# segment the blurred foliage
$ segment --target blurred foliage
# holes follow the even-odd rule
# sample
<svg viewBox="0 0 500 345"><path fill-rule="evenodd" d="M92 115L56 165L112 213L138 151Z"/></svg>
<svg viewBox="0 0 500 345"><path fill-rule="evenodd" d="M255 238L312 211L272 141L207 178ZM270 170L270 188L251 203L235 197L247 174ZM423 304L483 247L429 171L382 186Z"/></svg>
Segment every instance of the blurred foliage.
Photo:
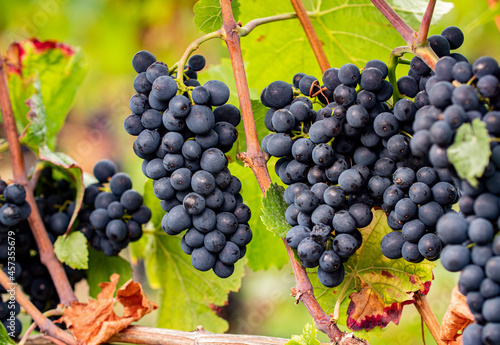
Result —
<svg viewBox="0 0 500 345"><path fill-rule="evenodd" d="M3 53L12 41L34 37L44 40L53 39L81 47L89 68L88 73L78 93L68 120L59 136L59 150L64 151L80 163L85 171L91 171L94 163L103 158L112 158L120 162L121 168L132 175L135 186L141 186L144 179L140 170L141 161L130 152L133 139L122 130L122 120L129 114L128 101L133 92L132 83L135 73L131 66L131 59L136 52L143 49L150 50L160 59L171 65L178 60L189 43L199 36L193 23L193 7L196 0L85 0L30 0L16 1L0 0L0 48ZM295 306L288 292L295 282L287 265L283 270L273 269L269 272L248 273L243 280L241 292L230 295L230 303L222 312L229 320L231 332L287 337L298 333L311 318L303 306ZM487 1L452 0L455 6L437 25L432 26L429 34L439 34L446 26L454 25L465 29L465 44L458 51L473 61L481 55L488 55L500 60L500 35L494 21L476 22L488 9ZM384 331L380 339L372 338L371 344L395 344L414 345L422 343L420 317L414 308L405 308L400 325L391 325ZM446 272L439 266L434 272L436 278L428 298L438 318L441 319L448 305L451 291L459 275ZM221 42L214 40L203 45L199 52L207 58L208 68L219 65L222 57L227 57L226 49ZM290 70L290 76L283 76L283 80L290 80L295 71ZM430 335L426 331L426 342L432 342ZM364 23L353 21L353 25L364 25ZM318 334L322 341L326 341L323 334ZM258 29L250 35L259 35ZM219 74L215 70L210 77ZM297 22L296 29L301 30ZM246 38L242 38L243 47Z"/></svg>

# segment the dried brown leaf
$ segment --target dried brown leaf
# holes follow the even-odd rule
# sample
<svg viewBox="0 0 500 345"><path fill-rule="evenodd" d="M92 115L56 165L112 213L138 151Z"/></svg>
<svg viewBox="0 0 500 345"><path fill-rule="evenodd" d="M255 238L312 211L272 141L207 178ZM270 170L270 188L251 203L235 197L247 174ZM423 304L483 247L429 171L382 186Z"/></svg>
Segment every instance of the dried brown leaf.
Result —
<svg viewBox="0 0 500 345"><path fill-rule="evenodd" d="M474 321L474 316L470 311L466 302L466 297L459 291L456 285L452 292L451 300L446 312L442 320L442 323L440 335L441 340L450 345L456 345L461 344L461 335L457 332L462 330L468 325Z"/></svg>
<svg viewBox="0 0 500 345"><path fill-rule="evenodd" d="M118 290L116 300L113 298L119 278L119 274L114 274L110 278L111 282L103 282L98 285L103 289L97 296L97 300L89 300L89 303L82 303L74 302L65 312L59 321L65 322L68 328L75 337L79 345L96 345L104 342L112 336L127 327L133 322L138 320L148 313L159 307L156 304L148 300L144 293L140 284L129 280ZM113 310L116 301L124 305L124 311L121 317L115 314Z"/></svg>

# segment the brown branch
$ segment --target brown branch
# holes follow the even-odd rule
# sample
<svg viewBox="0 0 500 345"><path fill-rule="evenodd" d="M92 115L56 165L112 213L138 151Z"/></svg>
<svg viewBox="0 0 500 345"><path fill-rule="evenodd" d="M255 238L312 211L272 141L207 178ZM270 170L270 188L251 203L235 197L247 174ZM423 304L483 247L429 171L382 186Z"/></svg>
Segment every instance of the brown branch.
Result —
<svg viewBox="0 0 500 345"><path fill-rule="evenodd" d="M385 0L370 0L386 18L400 34L406 42L408 46L412 46L415 41L415 37L416 33L395 11Z"/></svg>
<svg viewBox="0 0 500 345"><path fill-rule="evenodd" d="M7 291L11 296L13 295L18 303L24 308L38 326L42 332L60 340L69 345L76 345L76 342L70 334L62 330L56 326L37 309L30 301L26 295L18 289L17 284L10 281L8 276L4 272L0 270L0 283Z"/></svg>
<svg viewBox="0 0 500 345"><path fill-rule="evenodd" d="M13 111L9 94L7 77L5 71L5 66L3 58L0 53L0 108L2 112L7 139L9 146L14 177L15 182L24 186L26 190L26 200L29 204L31 208L31 214L28 219L29 224L36 241L39 251L41 261L47 268L53 281L62 304L67 305L76 299L68 279L62 265L58 260L54 253L52 244L48 236L37 206L35 199L26 174Z"/></svg>
<svg viewBox="0 0 500 345"><path fill-rule="evenodd" d="M418 311L422 317L424 321L432 335L438 345L446 345L441 339L440 334L440 325L429 304L425 295L418 291L414 293L415 306Z"/></svg>
<svg viewBox="0 0 500 345"><path fill-rule="evenodd" d="M415 45L418 46L425 44L428 35L429 29L434 11L435 6L436 4L436 0L429 0L429 2L421 22L419 30L417 34L417 37L415 41Z"/></svg>
<svg viewBox="0 0 500 345"><path fill-rule="evenodd" d="M256 177L263 194L266 192L270 185L271 181L264 156L264 154L260 147L250 99L249 91L240 44L240 37L238 31L238 27L234 19L231 7L230 0L220 0L223 20L223 28L225 32L225 40L231 59L236 85L244 127L247 146L247 150L243 157L245 164L251 168Z"/></svg>
<svg viewBox="0 0 500 345"><path fill-rule="evenodd" d="M221 345L225 344L238 345L284 345L289 339L252 335L240 335L212 333L205 330L200 327L196 330L192 332L156 328L137 326L129 326L111 338L108 342L112 342L148 345L196 345L200 344L207 345ZM28 339L26 345L55 345L48 337L34 336Z"/></svg>
<svg viewBox="0 0 500 345"><path fill-rule="evenodd" d="M296 280L296 287L292 289L292 294L296 299L304 304L310 314L313 318L318 329L326 334L332 342L344 344L368 344L367 342L351 336L353 335L342 332L338 327L332 317L326 314L319 304L314 295L312 285L309 279L305 268L296 261L293 250L289 246L286 241L286 239L282 239L286 248Z"/></svg>
<svg viewBox="0 0 500 345"><path fill-rule="evenodd" d="M497 5L498 1L499 0L487 0L489 5L490 9L492 9ZM496 15L494 19L498 30L500 33L500 15Z"/></svg>
<svg viewBox="0 0 500 345"><path fill-rule="evenodd" d="M317 60L323 74L330 67L329 63L321 42L318 37L311 20L301 0L290 0L293 6L300 22L304 30Z"/></svg>

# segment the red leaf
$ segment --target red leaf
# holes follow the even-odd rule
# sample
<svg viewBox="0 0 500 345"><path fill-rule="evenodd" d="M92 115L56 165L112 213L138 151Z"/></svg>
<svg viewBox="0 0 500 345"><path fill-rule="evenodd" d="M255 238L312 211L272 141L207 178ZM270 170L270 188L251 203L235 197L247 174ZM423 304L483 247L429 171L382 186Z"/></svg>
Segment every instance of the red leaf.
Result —
<svg viewBox="0 0 500 345"><path fill-rule="evenodd" d="M349 296L351 300L348 309L347 327L352 330L357 331L364 330L369 331L378 325L381 328L386 327L391 321L398 325L400 319L403 307L403 304L395 302L389 305L384 303L384 302L376 292L367 285L358 292L353 293Z"/></svg>

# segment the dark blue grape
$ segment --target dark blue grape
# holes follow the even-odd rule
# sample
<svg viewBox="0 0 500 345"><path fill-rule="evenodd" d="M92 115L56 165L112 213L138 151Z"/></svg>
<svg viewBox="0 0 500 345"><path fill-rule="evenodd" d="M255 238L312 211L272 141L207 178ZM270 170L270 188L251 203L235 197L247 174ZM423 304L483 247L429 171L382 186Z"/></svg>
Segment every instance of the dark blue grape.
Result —
<svg viewBox="0 0 500 345"><path fill-rule="evenodd" d="M156 59L154 55L147 51L142 50L144 51L140 51L135 54L132 60L132 65L134 69L137 73L145 72L150 65L155 62L156 62Z"/></svg>
<svg viewBox="0 0 500 345"><path fill-rule="evenodd" d="M192 250L191 257L191 265L198 270L203 271L207 271L213 268L215 264L216 260L216 256L204 247L199 247L201 248L196 248Z"/></svg>

